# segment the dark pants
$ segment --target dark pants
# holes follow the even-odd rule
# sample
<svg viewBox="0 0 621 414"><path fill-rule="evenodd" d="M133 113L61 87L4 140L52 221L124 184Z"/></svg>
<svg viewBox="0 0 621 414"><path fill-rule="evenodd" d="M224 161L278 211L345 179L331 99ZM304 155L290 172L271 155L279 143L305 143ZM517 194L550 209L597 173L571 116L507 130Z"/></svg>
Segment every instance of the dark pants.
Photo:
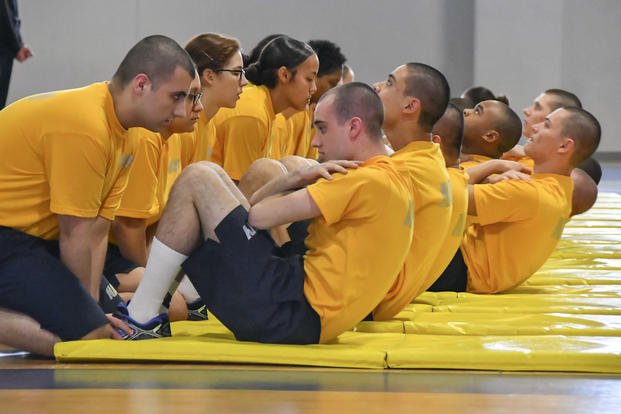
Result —
<svg viewBox="0 0 621 414"><path fill-rule="evenodd" d="M434 292L446 291L465 292L467 287L467 272L468 270L462 255L461 249L458 249L455 255L443 273L428 290Z"/></svg>
<svg viewBox="0 0 621 414"><path fill-rule="evenodd" d="M8 90L13 66L14 56L4 53L0 53L0 109L5 107L8 94Z"/></svg>

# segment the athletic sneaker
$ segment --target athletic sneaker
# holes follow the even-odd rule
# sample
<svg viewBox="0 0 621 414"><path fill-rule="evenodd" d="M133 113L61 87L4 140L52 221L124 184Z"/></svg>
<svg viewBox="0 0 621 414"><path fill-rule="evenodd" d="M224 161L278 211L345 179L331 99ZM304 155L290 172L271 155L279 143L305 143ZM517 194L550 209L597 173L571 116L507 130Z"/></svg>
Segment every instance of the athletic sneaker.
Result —
<svg viewBox="0 0 621 414"><path fill-rule="evenodd" d="M167 314L162 314L158 315L149 321L143 324L137 322L127 315L119 314L115 314L114 316L120 319L134 331L130 336L118 328L118 331L125 340L137 340L170 337L171 335L170 323Z"/></svg>
<svg viewBox="0 0 621 414"><path fill-rule="evenodd" d="M208 319L208 312L206 306L200 298L195 301L191 303L187 304L188 312L188 320L193 321L200 321Z"/></svg>

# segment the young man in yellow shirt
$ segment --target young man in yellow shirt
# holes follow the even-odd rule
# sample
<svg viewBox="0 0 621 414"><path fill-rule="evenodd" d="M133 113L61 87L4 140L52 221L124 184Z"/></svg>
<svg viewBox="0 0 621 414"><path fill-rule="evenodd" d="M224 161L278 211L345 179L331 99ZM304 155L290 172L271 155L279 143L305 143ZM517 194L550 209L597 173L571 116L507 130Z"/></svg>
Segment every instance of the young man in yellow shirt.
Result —
<svg viewBox="0 0 621 414"><path fill-rule="evenodd" d="M492 163L484 163L468 170L472 184L480 182L489 177L490 183L468 185L468 212L474 221L467 229L461 246L449 267L440 278L435 290L465 291L476 293L498 293L516 287L530 277L545 262L560 238L565 224L569 219L572 207L573 180L569 177L574 167L592 155L599 143L601 132L599 123L590 113L580 108L569 107L559 109L548 115L542 123L534 125L532 134L524 148L525 154L534 160L533 175L528 175L513 171L490 177L489 174L495 172Z"/></svg>
<svg viewBox="0 0 621 414"><path fill-rule="evenodd" d="M466 222L468 199L468 175L459 165L464 124L462 111L450 102L443 116L437 121L432 130L432 139L440 145L445 161L451 185L452 203L451 217L448 234L442 243L442 247L434 262L434 274L440 274L445 271L460 246L466 226Z"/></svg>
<svg viewBox="0 0 621 414"><path fill-rule="evenodd" d="M556 88L547 90L537 96L531 105L524 109L523 134L526 138L530 138L533 132L532 126L542 122L548 114L561 107L570 106L582 108L581 100L574 94L568 91ZM575 168L571 175L574 182L574 192L572 204L572 215L580 214L590 209L595 202L598 194L597 185L601 176L601 168L596 160L590 157ZM509 151L503 154L502 159L517 160L532 169L533 160L525 155L522 145L517 145Z"/></svg>
<svg viewBox="0 0 621 414"><path fill-rule="evenodd" d="M408 187L414 202L414 230L412 243L408 255L394 284L374 311L372 316L376 320L391 319L418 295L427 289L444 269L435 269L435 261L449 232L452 210L451 191L449 178L440 146L432 141L432 127L444 113L449 99L449 86L444 76L434 68L421 63L408 63L397 68L389 75L387 80L375 85L385 110L384 131L395 152L390 158L395 162L400 173L408 183Z"/></svg>
<svg viewBox="0 0 621 414"><path fill-rule="evenodd" d="M412 232L412 202L405 182L386 153L382 141L383 110L381 101L372 89L362 83L352 83L330 90L317 104L314 123L318 131L313 143L326 158L364 160L364 162L334 161L280 175L253 194L252 207L222 169L210 163L193 164L183 172L174 187L151 250L145 276L128 308L131 318L127 319L134 329L133 339L157 337L167 333L165 319L157 315L159 307L171 284L183 268L212 313L241 340L275 343L323 343L331 340L363 319L379 302L393 283L409 249ZM306 254L283 254L264 228L311 219Z"/></svg>
<svg viewBox="0 0 621 414"><path fill-rule="evenodd" d="M514 147L521 137L521 122L517 114L504 103L494 100L488 100L478 103L473 109L464 109L464 135L462 147L461 166L466 169L470 167L489 160L500 158L503 153Z"/></svg>
<svg viewBox="0 0 621 414"><path fill-rule="evenodd" d="M0 308L6 309L0 313L0 342L51 356L54 343L61 339L119 337L109 322L122 327L118 320L107 318L96 304L110 224L119 205L137 143L127 136L127 129L140 126L157 131L177 116L185 115L184 102L195 72L194 65L185 51L172 39L156 35L141 40L127 54L109 83L103 82L77 89L30 96L14 103L0 112L0 127L4 132L0 141L0 152L10 155L0 165Z"/></svg>

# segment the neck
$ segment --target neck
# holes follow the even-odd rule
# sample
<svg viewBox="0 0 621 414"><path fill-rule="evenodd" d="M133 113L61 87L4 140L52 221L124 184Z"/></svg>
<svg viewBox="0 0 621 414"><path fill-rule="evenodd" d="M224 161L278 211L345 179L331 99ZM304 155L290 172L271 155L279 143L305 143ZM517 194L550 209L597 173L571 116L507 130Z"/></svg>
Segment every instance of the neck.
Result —
<svg viewBox="0 0 621 414"><path fill-rule="evenodd" d="M366 139L366 144L359 147L353 155L352 159L364 161L376 156L383 155L387 156L388 154L386 148L381 140L376 139L372 140L369 138Z"/></svg>
<svg viewBox="0 0 621 414"><path fill-rule="evenodd" d="M277 86L273 89L268 89L271 98L273 110L275 115L290 107L288 100L284 94L279 86Z"/></svg>
<svg viewBox="0 0 621 414"><path fill-rule="evenodd" d="M174 132L172 131L168 128L164 128L159 132L161 137L163 141L167 141Z"/></svg>
<svg viewBox="0 0 621 414"><path fill-rule="evenodd" d="M131 127L136 126L132 116L131 115L131 105L129 105L131 97L127 95L127 90L119 89L114 81L108 82L108 89L111 95L116 116L123 128L127 129Z"/></svg>
<svg viewBox="0 0 621 414"><path fill-rule="evenodd" d="M203 97L201 102L203 106L203 111L205 116L207 120L209 120L214 117L220 108L215 102L215 99L212 99L212 97L206 94Z"/></svg>
<svg viewBox="0 0 621 414"><path fill-rule="evenodd" d="M409 144L416 141L431 142L431 132L422 130L416 121L412 120L405 120L397 122L395 125L388 126L384 125L384 131L394 150L397 151Z"/></svg>
<svg viewBox="0 0 621 414"><path fill-rule="evenodd" d="M569 176L574 167L561 160L553 159L545 159L547 160L539 161L535 160L535 164L534 166L533 173L538 174L555 174Z"/></svg>

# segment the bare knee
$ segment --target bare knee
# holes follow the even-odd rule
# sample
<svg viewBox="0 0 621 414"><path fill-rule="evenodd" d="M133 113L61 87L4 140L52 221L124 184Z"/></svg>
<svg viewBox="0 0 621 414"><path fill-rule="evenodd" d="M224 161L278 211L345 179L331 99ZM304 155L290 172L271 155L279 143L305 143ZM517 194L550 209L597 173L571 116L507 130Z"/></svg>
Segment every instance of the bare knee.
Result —
<svg viewBox="0 0 621 414"><path fill-rule="evenodd" d="M278 176L286 174L287 170L285 166L278 161L266 158L262 158L254 161L242 177L238 186L243 195L249 200L253 193L272 179Z"/></svg>
<svg viewBox="0 0 621 414"><path fill-rule="evenodd" d="M571 177L574 182L574 189L572 197L572 209L571 216L581 214L589 210L593 206L596 201L598 193L597 183L585 172L579 168L575 168L571 173Z"/></svg>
<svg viewBox="0 0 621 414"><path fill-rule="evenodd" d="M307 168L314 165L318 163L317 161L310 159L294 155L289 155L280 159L280 163L282 163L289 172L304 168Z"/></svg>

